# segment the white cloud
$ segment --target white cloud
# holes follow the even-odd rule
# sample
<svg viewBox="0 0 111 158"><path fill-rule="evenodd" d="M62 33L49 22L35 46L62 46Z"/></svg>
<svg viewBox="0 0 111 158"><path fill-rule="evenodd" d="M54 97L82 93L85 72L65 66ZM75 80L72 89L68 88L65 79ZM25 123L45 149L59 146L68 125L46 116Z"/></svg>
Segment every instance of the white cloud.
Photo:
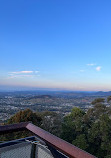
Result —
<svg viewBox="0 0 111 158"><path fill-rule="evenodd" d="M99 67L96 67L96 71L100 71L102 67L101 66L97 66Z"/></svg>
<svg viewBox="0 0 111 158"><path fill-rule="evenodd" d="M30 77L34 77L34 75L13 75L13 74L7 78L19 78Z"/></svg>
<svg viewBox="0 0 111 158"><path fill-rule="evenodd" d="M8 76L9 79L16 78L32 78L40 76L39 74L38 76L39 71L16 71L14 72L9 72L9 78Z"/></svg>
<svg viewBox="0 0 111 158"><path fill-rule="evenodd" d="M10 72L13 74L26 74L33 73L33 71L18 71L14 72Z"/></svg>
<svg viewBox="0 0 111 158"><path fill-rule="evenodd" d="M95 66L97 64L91 63L89 64L86 65L88 66Z"/></svg>

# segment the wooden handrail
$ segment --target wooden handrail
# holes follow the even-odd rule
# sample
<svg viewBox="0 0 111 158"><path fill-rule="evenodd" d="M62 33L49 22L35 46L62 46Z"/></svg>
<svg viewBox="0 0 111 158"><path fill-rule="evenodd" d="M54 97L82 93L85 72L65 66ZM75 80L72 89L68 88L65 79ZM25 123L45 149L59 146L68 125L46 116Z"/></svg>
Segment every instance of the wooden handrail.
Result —
<svg viewBox="0 0 111 158"><path fill-rule="evenodd" d="M96 157L92 155L71 144L48 132L36 126L29 122L24 122L22 123L14 124L2 126L0 126L0 134L7 133L14 131L17 131L26 129L32 132L39 137L45 141L45 142L61 152L66 155L70 157L71 158L94 158Z"/></svg>
<svg viewBox="0 0 111 158"><path fill-rule="evenodd" d="M9 133L14 132L12 131L17 131L26 130L26 127L29 122L20 122L22 123L12 124L0 126L0 134Z"/></svg>

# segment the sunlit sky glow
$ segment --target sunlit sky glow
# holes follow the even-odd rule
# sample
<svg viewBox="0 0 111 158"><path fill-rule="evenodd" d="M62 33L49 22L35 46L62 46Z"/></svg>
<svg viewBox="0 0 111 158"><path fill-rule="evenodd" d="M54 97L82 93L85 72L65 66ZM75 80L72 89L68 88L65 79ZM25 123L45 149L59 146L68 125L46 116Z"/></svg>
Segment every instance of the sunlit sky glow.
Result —
<svg viewBox="0 0 111 158"><path fill-rule="evenodd" d="M111 90L111 20L111 1L109 0L47 0L1 0L0 5L0 89L20 89L25 88L29 89L34 88L43 88L63 90L96 91L101 91L99 90L107 91Z"/></svg>

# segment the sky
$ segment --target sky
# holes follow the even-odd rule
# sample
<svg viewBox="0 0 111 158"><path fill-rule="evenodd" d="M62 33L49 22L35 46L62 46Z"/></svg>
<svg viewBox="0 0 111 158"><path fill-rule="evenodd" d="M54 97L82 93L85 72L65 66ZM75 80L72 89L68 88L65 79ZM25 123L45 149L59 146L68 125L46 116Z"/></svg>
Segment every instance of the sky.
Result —
<svg viewBox="0 0 111 158"><path fill-rule="evenodd" d="M15 0L1 0L0 3L0 89L50 89L78 91L107 91L111 90L111 0Z"/></svg>

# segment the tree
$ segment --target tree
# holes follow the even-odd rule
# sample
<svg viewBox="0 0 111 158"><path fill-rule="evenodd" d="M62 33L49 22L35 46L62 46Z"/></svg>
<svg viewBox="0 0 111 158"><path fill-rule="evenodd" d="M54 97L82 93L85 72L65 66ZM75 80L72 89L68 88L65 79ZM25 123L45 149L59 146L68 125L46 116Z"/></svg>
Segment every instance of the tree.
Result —
<svg viewBox="0 0 111 158"><path fill-rule="evenodd" d="M73 108L70 114L64 118L64 120L62 128L62 133L61 137L65 140L69 142L94 155L98 157L99 158L111 158L111 108L106 106L104 98L99 98L97 99L96 99L92 102L94 106L93 108L89 109L86 113L80 109L78 108Z"/></svg>
<svg viewBox="0 0 111 158"><path fill-rule="evenodd" d="M11 124L15 123L26 122L30 121L34 124L38 126L40 126L42 119L42 118L35 113L30 110L31 109L27 109L23 111L20 111L11 117L7 122L7 124Z"/></svg>
<svg viewBox="0 0 111 158"><path fill-rule="evenodd" d="M93 100L91 104L96 105L94 104L100 103L104 103L105 101L105 99L103 98L98 98L94 100L94 102Z"/></svg>
<svg viewBox="0 0 111 158"><path fill-rule="evenodd" d="M111 97L110 95L107 99L107 102L110 103L111 101Z"/></svg>
<svg viewBox="0 0 111 158"><path fill-rule="evenodd" d="M88 146L85 134L81 134L77 136L75 140L72 141L72 144L84 150L86 150Z"/></svg>
<svg viewBox="0 0 111 158"><path fill-rule="evenodd" d="M86 114L85 116L85 120L90 122L90 123L94 121L97 121L100 117L101 116L104 114L107 114L109 117L111 114L111 110L108 106L107 108L106 105L104 103L104 98L97 98L99 99L95 99L92 103L94 106L94 107L89 109Z"/></svg>
<svg viewBox="0 0 111 158"><path fill-rule="evenodd" d="M82 133L84 129L83 117L85 113L84 112L84 111L78 108L73 108L71 112L71 114L70 114L64 118L64 121L62 127L62 131L61 138L62 138L67 141L71 143L76 139L76 137Z"/></svg>
<svg viewBox="0 0 111 158"><path fill-rule="evenodd" d="M61 128L62 123L62 119L61 115L54 112L50 112L46 111L47 112L41 112L41 115L40 113L42 120L42 122L40 127L49 132L57 136L60 136L61 132L62 128L61 130L62 126Z"/></svg>
<svg viewBox="0 0 111 158"><path fill-rule="evenodd" d="M6 124L11 124L23 122L27 122L30 121L34 124L38 126L40 126L42 119L42 118L35 113L30 110L31 109L27 109L23 111L20 111L14 115L8 120L7 120ZM7 134L0 136L0 140L3 141L1 140L5 141L3 140L9 140L23 138L29 136L33 135L32 134L32 133L26 130L22 131L21 133L21 131L15 132L8 134Z"/></svg>
<svg viewBox="0 0 111 158"><path fill-rule="evenodd" d="M88 148L89 152L90 152L100 158L103 158L109 155L111 155L111 120L108 116L107 114L103 114L100 118L100 120L96 122L94 122L89 130L88 138L89 146L89 150Z"/></svg>

